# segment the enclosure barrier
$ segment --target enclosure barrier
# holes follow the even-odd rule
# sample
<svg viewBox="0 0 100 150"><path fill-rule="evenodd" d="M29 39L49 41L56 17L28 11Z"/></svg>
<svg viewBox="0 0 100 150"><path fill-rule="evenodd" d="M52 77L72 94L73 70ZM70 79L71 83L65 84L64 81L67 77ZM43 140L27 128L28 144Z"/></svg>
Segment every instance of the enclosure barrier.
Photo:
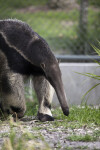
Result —
<svg viewBox="0 0 100 150"><path fill-rule="evenodd" d="M88 62L86 63L91 62L92 63L97 61L98 63L100 60L100 56L94 55L86 55L88 56L84 55L55 55L57 59L61 62L67 63L68 62L82 62L80 63Z"/></svg>
<svg viewBox="0 0 100 150"><path fill-rule="evenodd" d="M60 59L60 68L62 73L62 77L64 85L65 90L67 97L69 105L79 105L83 102L88 104L91 105L99 105L100 103L100 86L98 86L95 88L84 97L84 99L82 98L85 93L95 85L98 84L99 81L95 79L87 77L81 74L87 73L89 73L99 75L100 73L100 68L98 63L95 62L100 62L100 56L92 55L86 55L88 56L80 55L56 55L56 57L59 61ZM56 96L56 94L55 93L53 100L53 106L60 106ZM80 74L78 74L79 72Z"/></svg>

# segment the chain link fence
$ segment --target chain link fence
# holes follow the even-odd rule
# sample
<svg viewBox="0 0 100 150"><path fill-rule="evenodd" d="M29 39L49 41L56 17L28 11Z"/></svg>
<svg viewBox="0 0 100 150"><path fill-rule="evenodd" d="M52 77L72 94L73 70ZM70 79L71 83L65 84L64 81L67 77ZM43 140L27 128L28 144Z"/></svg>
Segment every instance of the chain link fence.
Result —
<svg viewBox="0 0 100 150"><path fill-rule="evenodd" d="M91 54L95 54L90 45L91 43L96 45L97 47L97 40L100 41L100 0L4 0L0 0L0 19L15 18L24 21L30 25L33 29L36 32L46 39L54 53L57 54L86 54L84 55Z"/></svg>

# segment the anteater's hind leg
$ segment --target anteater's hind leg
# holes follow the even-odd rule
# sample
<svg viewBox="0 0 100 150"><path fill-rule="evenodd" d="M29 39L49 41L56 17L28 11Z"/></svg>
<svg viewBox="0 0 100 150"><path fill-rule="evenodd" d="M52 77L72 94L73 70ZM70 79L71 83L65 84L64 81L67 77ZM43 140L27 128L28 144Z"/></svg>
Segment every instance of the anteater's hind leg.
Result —
<svg viewBox="0 0 100 150"><path fill-rule="evenodd" d="M9 114L13 114L11 115L16 116L19 118L23 117L24 114L26 109L25 103L24 92L24 88L23 79L21 75L16 73L13 73L9 70L4 70L1 77L0 81L1 83L0 82L1 88L1 97L2 95L1 104L1 109L5 116Z"/></svg>
<svg viewBox="0 0 100 150"><path fill-rule="evenodd" d="M38 115L38 119L41 121L53 121L54 119L52 116L51 109L51 105L53 96L54 90L52 86L50 84L46 79L44 76L34 76L33 78L34 86L37 96L37 97L39 101L39 106Z"/></svg>

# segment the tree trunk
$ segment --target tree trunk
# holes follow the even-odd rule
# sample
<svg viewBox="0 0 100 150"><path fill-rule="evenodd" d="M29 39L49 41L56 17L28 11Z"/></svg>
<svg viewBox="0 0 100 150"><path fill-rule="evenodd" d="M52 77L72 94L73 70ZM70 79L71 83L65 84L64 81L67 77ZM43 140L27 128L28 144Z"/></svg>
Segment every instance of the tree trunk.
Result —
<svg viewBox="0 0 100 150"><path fill-rule="evenodd" d="M88 47L88 42L87 41L88 37L87 39L88 35L88 29L87 31L88 22L88 0L81 0L80 3L80 13L79 28L79 34L80 46L80 50L81 54L87 54L88 52L88 48L87 50Z"/></svg>

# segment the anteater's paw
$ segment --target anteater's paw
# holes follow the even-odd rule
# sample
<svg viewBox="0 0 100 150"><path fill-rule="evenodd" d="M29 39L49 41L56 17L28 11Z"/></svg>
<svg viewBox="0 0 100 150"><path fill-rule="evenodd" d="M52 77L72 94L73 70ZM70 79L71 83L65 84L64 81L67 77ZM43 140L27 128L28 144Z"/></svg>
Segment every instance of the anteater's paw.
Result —
<svg viewBox="0 0 100 150"><path fill-rule="evenodd" d="M54 121L54 118L51 116L46 114L38 113L38 119L43 122L48 121Z"/></svg>

